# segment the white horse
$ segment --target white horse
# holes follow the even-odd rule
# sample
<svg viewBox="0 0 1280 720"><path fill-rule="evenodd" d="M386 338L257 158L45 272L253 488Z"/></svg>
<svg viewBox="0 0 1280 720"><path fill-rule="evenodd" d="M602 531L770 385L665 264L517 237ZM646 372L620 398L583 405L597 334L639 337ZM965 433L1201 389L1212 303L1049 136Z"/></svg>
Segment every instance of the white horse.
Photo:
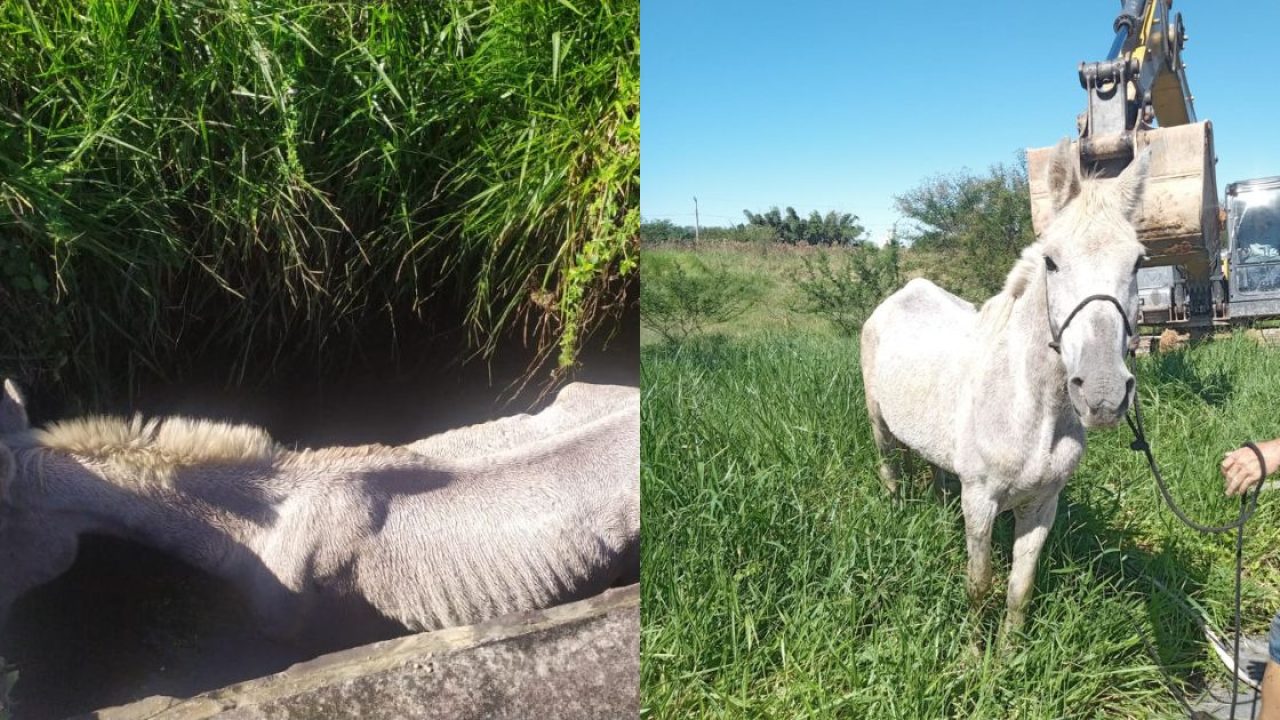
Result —
<svg viewBox="0 0 1280 720"><path fill-rule="evenodd" d="M1143 153L1116 179L1082 178L1076 155L1065 139L1056 148L1048 170L1054 216L1041 237L1022 252L999 294L987 301L980 310L923 279L912 280L878 307L865 324L861 336L861 360L867 406L875 439L882 456L880 474L888 489L897 493L904 449L916 452L936 468L959 476L968 554L967 589L971 600L978 603L991 587L991 532L995 517L1007 508L1015 513L1015 536L1007 602L1006 628L1022 626L1040 552L1055 517L1059 494L1085 451L1085 428L1113 426L1124 416L1135 382L1124 362L1138 311L1136 272L1145 255L1132 224L1147 175L1148 155Z"/></svg>
<svg viewBox="0 0 1280 720"><path fill-rule="evenodd" d="M145 421L95 417L60 422L38 431L29 428L21 394L7 380L0 396L0 625L17 596L64 573L73 563L81 534L117 535L162 550L233 584L246 596L264 635L318 645L349 645L406 629L425 630L471 623L513 612L543 608L599 593L614 584L639 581L639 392L633 388L572 384L545 412L477 426L476 432L452 431L444 440L405 447L373 446L294 451L279 447L261 428L178 418Z"/></svg>

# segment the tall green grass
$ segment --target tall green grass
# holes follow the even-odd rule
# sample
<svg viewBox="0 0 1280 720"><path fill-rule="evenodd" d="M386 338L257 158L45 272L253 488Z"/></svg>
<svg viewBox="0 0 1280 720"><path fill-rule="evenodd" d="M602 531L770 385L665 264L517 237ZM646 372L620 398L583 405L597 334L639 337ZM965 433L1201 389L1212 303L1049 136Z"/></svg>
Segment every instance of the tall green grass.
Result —
<svg viewBox="0 0 1280 720"><path fill-rule="evenodd" d="M971 609L964 593L965 551L960 511L918 488L900 508L888 501L876 476L877 457L865 413L856 341L821 336L768 334L734 339L712 337L682 346L652 345L643 348L642 479L643 494L642 679L644 712L648 717L1051 718L1181 718L1167 682L1191 692L1206 680L1225 676L1180 600L1201 605L1220 630L1231 623L1233 548L1231 537L1205 538L1181 526L1162 505L1142 458L1128 449L1127 429L1092 432L1084 463L1069 483L1041 560L1028 627L1006 653L996 649L1013 532L1008 516L996 523L997 588L984 608ZM1274 378L1280 377L1280 354L1240 337L1141 360L1138 374L1150 438L1177 498L1195 518L1221 523L1233 518L1238 504L1222 496L1220 455L1246 440L1280 435ZM1261 633L1280 604L1280 499L1265 492L1246 536L1245 629Z"/></svg>
<svg viewBox="0 0 1280 720"><path fill-rule="evenodd" d="M23 374L80 386L145 372L171 377L208 352L231 354L227 376L238 379L301 356L316 364L347 363L373 337L384 343L416 325L469 328L470 348L491 354L505 331L522 331L534 345L572 363L582 336L601 326L625 299L638 236L638 2L578 0L306 3L295 0L20 0L0 4L0 363Z"/></svg>
<svg viewBox="0 0 1280 720"><path fill-rule="evenodd" d="M814 312L811 296L797 282L814 277L807 267L827 262L836 266L847 265L859 251L853 248L833 248L762 243L705 242L698 246L674 244L647 245L644 252L647 262L667 263L693 261L754 278L764 290L764 294L745 315L731 322L713 324L708 331L736 337L749 336L764 332L815 334L836 334L839 330L820 313ZM968 286L963 274L957 271L955 259L945 252L905 248L898 253L903 282L914 277L926 277L956 293ZM644 326L641 335L642 342L648 343L662 339L659 334Z"/></svg>

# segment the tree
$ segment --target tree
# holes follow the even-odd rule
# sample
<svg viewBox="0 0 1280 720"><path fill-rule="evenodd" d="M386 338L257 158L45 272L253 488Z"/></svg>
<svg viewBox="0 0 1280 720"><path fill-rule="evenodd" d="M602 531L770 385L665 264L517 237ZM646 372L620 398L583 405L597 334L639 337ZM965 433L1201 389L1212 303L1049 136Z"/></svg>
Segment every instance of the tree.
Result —
<svg viewBox="0 0 1280 720"><path fill-rule="evenodd" d="M973 299L981 299L999 291L1008 270L1022 249L1034 241L1025 156L1012 165L998 164L982 175L965 172L931 179L896 199L898 210L915 224L904 231L904 240L917 249L942 251L954 256L954 266L962 273L954 290Z"/></svg>
<svg viewBox="0 0 1280 720"><path fill-rule="evenodd" d="M642 243L651 245L659 243L680 242L692 239L693 233L692 228L677 225L668 219L642 221L640 228L640 237Z"/></svg>
<svg viewBox="0 0 1280 720"><path fill-rule="evenodd" d="M865 228L861 226L856 215L831 210L824 216L815 210L806 218L801 218L793 207L788 206L784 213L774 206L760 215L749 210L743 211L749 227L768 228L773 232L778 242L789 244L832 245L859 245L865 243Z"/></svg>

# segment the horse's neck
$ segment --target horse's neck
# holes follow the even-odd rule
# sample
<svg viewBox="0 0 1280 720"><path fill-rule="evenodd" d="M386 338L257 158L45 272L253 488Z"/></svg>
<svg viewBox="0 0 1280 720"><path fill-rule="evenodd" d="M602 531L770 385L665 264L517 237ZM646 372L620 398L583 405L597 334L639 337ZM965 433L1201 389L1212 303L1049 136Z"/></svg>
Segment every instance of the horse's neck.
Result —
<svg viewBox="0 0 1280 720"><path fill-rule="evenodd" d="M1021 297L1014 304L1008 322L980 360L985 363L988 382L1005 377L1007 386L1002 398L1014 397L1014 404L1043 418L1056 417L1069 410L1065 387L1066 383L1065 371L1060 356L1049 347L1053 339L1049 323L1044 275L1042 271L1033 278Z"/></svg>
<svg viewBox="0 0 1280 720"><path fill-rule="evenodd" d="M107 479L99 469L68 456L36 450L44 457L28 456L15 489L17 504L26 510L50 514L69 524L77 534L94 533L121 537L168 553L213 574L225 574L238 549L250 546L258 532L255 523L188 493L153 483L127 487Z"/></svg>

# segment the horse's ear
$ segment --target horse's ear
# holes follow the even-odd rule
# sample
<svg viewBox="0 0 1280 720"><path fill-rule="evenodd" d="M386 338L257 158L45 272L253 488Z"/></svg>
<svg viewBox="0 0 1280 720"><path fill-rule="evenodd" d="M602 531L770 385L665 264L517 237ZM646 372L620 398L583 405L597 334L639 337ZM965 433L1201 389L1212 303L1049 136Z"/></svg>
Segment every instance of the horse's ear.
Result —
<svg viewBox="0 0 1280 720"><path fill-rule="evenodd" d="M26 408L26 401L16 384L11 379L5 379L0 397L0 435L29 430L29 423Z"/></svg>
<svg viewBox="0 0 1280 720"><path fill-rule="evenodd" d="M1136 219L1137 211L1141 204L1143 194L1149 172L1151 150L1149 146L1143 150L1117 178L1115 185L1119 198L1122 210L1127 218L1132 221Z"/></svg>
<svg viewBox="0 0 1280 720"><path fill-rule="evenodd" d="M1081 174L1079 160L1068 138L1063 138L1055 147L1049 164L1047 181L1054 212L1059 212L1081 192Z"/></svg>

